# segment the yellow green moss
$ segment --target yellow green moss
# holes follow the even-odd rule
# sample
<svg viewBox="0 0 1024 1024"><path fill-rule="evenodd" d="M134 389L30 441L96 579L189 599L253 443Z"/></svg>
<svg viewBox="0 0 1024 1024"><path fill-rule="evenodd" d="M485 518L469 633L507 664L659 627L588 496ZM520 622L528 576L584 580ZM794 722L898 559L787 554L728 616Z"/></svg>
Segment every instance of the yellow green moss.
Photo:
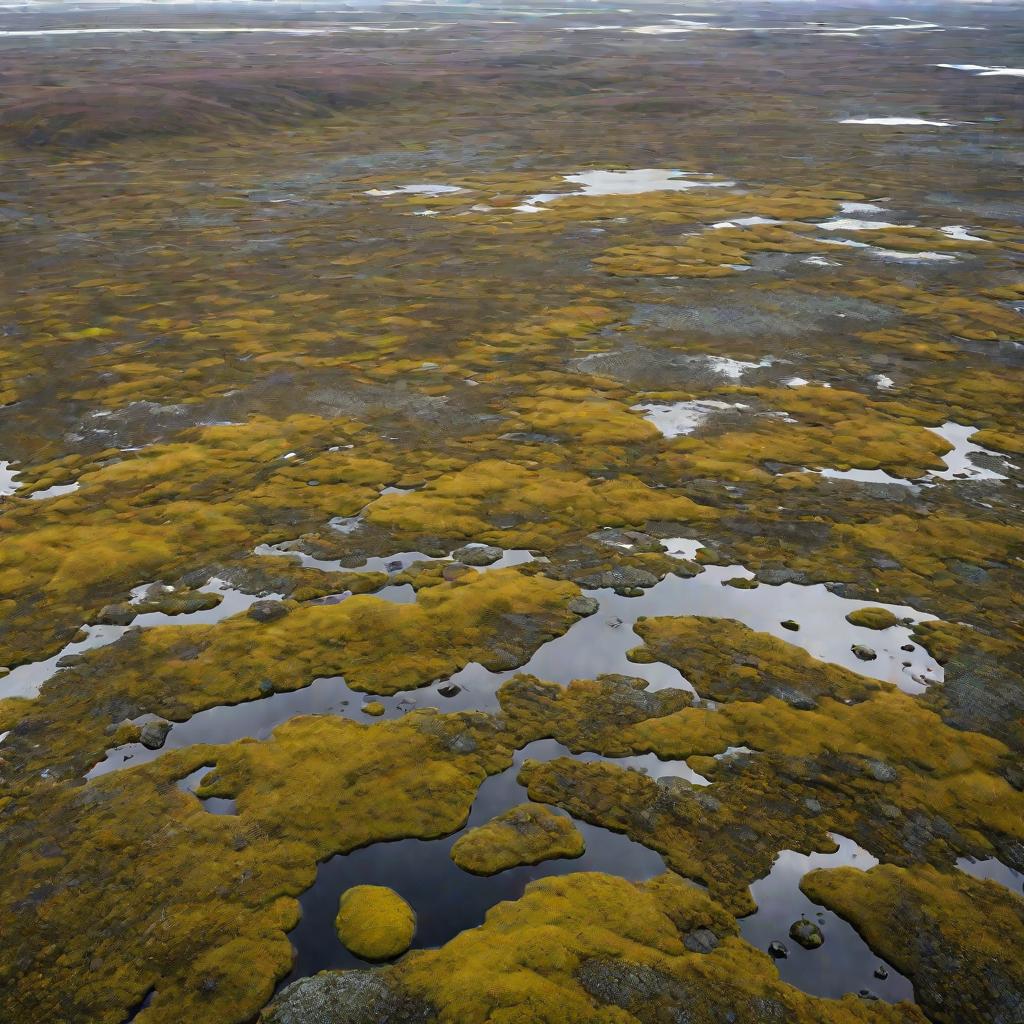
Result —
<svg viewBox="0 0 1024 1024"><path fill-rule="evenodd" d="M823 904L851 922L874 950L912 979L917 997L930 1019L941 1024L962 1024L967 1021L1013 1021L1019 1012L1024 983L1024 961L1020 956L1024 935L1024 899L995 882L975 879L961 872L940 872L926 865L908 869L883 864L864 872L850 868L812 871L801 880L801 888L815 902Z"/></svg>
<svg viewBox="0 0 1024 1024"><path fill-rule="evenodd" d="M846 620L853 625L874 630L884 630L898 624L899 620L892 612L886 609L877 607L867 607L854 610L845 616Z"/></svg>
<svg viewBox="0 0 1024 1024"><path fill-rule="evenodd" d="M360 885L348 889L341 895L335 923L339 938L350 951L364 960L379 961L394 959L409 948L416 930L416 916L411 906L391 888L374 885Z"/></svg>
<svg viewBox="0 0 1024 1024"><path fill-rule="evenodd" d="M585 846L583 837L570 820L541 805L528 803L516 806L461 836L451 848L451 858L462 869L478 875L492 875L515 866L536 864L549 859L561 857L572 858L582 856Z"/></svg>

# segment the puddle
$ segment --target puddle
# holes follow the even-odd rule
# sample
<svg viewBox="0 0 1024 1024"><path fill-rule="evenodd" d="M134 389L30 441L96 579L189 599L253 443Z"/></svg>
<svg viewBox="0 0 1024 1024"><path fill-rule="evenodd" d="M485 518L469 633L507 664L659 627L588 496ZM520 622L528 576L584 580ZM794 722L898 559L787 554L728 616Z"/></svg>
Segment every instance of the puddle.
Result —
<svg viewBox="0 0 1024 1024"><path fill-rule="evenodd" d="M712 229L720 229L766 225L778 225L786 223L785 221L757 216L748 217L718 222L711 225Z"/></svg>
<svg viewBox="0 0 1024 1024"><path fill-rule="evenodd" d="M943 233L954 240L971 241L987 242L987 240L976 235L970 233L968 227L961 225L949 225L939 228Z"/></svg>
<svg viewBox="0 0 1024 1024"><path fill-rule="evenodd" d="M216 797L201 798L197 796L204 809L210 813L218 815L236 815L237 811L235 799ZM176 786L179 790L195 795L195 791L204 777L214 769L216 765L208 764L202 766L176 782Z"/></svg>
<svg viewBox="0 0 1024 1024"><path fill-rule="evenodd" d="M269 557L292 557L298 559L302 566L328 572L380 572L392 574L404 571L416 562L429 561L450 561L453 555L436 556L418 551L399 552L385 556L374 556L355 566L343 565L343 559L331 560L320 559L290 547L296 541L288 541L273 545L261 544L254 549L254 555ZM485 571L513 566L532 561L534 557L528 549L508 549L496 562L483 566L471 566L478 571ZM354 527L347 528L348 520L339 532L350 533ZM383 590L372 596L386 596ZM339 530L333 519L331 525ZM464 546L483 546L476 544L468 544Z"/></svg>
<svg viewBox="0 0 1024 1024"><path fill-rule="evenodd" d="M768 367L775 361L773 357L766 357L758 362L743 361L720 356L708 356L701 357L710 370L730 379L739 380L747 371Z"/></svg>
<svg viewBox="0 0 1024 1024"><path fill-rule="evenodd" d="M942 426L926 428L953 445L953 450L941 457L948 467L942 471L929 471L924 477L913 479L895 477L882 470L865 470L805 469L805 472L812 472L828 478L848 480L865 483L882 483L913 487L917 485L933 486L927 482L934 480L971 480L1004 481L1008 477L992 469L975 464L970 457L975 454L998 460L1009 466L1006 455L982 447L969 441L978 428L949 421ZM883 374L875 377L878 388L891 388L894 382Z"/></svg>
<svg viewBox="0 0 1024 1024"><path fill-rule="evenodd" d="M43 500L60 496L76 492L80 486L78 481L72 483L63 485L54 485L50 487L30 493L28 497L33 500Z"/></svg>
<svg viewBox="0 0 1024 1024"><path fill-rule="evenodd" d="M943 669L913 641L908 627L901 625L874 632L846 622L848 612L863 607L886 607L897 617L925 621L935 618L909 607L846 599L830 592L824 585L785 584L744 590L722 585L725 580L753 574L739 566L710 566L691 580L670 575L635 599L621 596L606 588L583 592L599 601L599 610L542 647L520 668L494 673L474 661L451 676L423 687L383 697L352 692L341 677L320 677L306 687L247 702L211 708L173 726L162 749L154 751L135 743L114 748L86 775L87 779L153 760L165 751L203 743L227 743L246 737L265 739L274 728L298 714L334 714L367 722L360 708L373 699L385 705L384 718L396 718L416 707L436 707L443 711L499 711L496 693L501 684L521 672L564 685L578 679L591 679L606 673L644 678L652 690L671 688L693 691L693 687L677 669L660 662L639 665L628 660L625 653L642 642L632 629L638 616L701 615L735 619L756 630L767 632L808 652L811 656L896 685L910 693L922 692L930 682L943 680ZM702 545L699 541L675 537L664 542L668 554L690 559ZM853 644L869 645L879 655L875 661L861 663L851 651ZM782 628L782 620L795 619L801 626L799 633ZM912 652L900 649L913 644ZM143 716L139 724L155 716Z"/></svg>
<svg viewBox="0 0 1024 1024"><path fill-rule="evenodd" d="M542 207L538 205L569 197L635 195L659 191L681 191L697 188L734 186L736 182L710 179L706 176L670 169L637 169L633 170L597 170L562 176L566 182L583 186L581 190L564 193L544 193L529 197L525 203L513 208L521 212L541 212Z"/></svg>
<svg viewBox="0 0 1024 1024"><path fill-rule="evenodd" d="M214 578L200 588L199 592L221 594L223 599L216 607L176 615L154 612L140 614L128 625L86 624L81 627L86 635L83 639L71 642L51 658L18 666L0 679L0 698L15 697L35 698L44 683L60 671L59 661L67 656L76 655L114 643L132 628L148 629L157 626L179 626L214 623L245 610L255 602L262 599L279 599L281 595L266 595L262 598L236 590L223 580ZM132 603L140 601L151 584L142 584L131 591Z"/></svg>
<svg viewBox="0 0 1024 1024"><path fill-rule="evenodd" d="M809 469L807 471L832 479L848 480L861 483L892 484L909 487L915 486L912 480L896 477L882 470L872 470L854 469L846 470L824 469L819 470Z"/></svg>
<svg viewBox="0 0 1024 1024"><path fill-rule="evenodd" d="M956 257L950 254L927 251L912 252L888 249L872 246L867 243L850 239L828 238L816 239L822 243L862 250L866 255L889 260L909 262L956 262ZM859 228L846 230L867 230L868 228ZM877 223L874 227L882 226ZM864 224L869 222L855 222Z"/></svg>
<svg viewBox="0 0 1024 1024"><path fill-rule="evenodd" d="M373 884L391 887L410 903L417 915L417 930L412 949L437 947L464 930L481 924L487 911L498 902L520 898L527 883L538 878L581 871L602 871L639 882L666 870L661 856L620 834L581 822L574 822L586 841L586 851L581 858L550 860L537 865L513 868L490 877L479 877L459 869L450 858L450 848L465 830L483 824L499 813L528 800L526 790L515 781L521 764L527 759L547 760L573 754L553 740L540 740L516 753L512 768L485 780L478 792L465 828L450 836L433 840L408 839L376 844L351 853L334 856L319 866L316 881L300 898L303 918L289 936L295 950L294 968L278 987L323 970L366 966L364 962L346 950L336 935L334 922L341 893L355 884ZM606 759L627 768L639 758Z"/></svg>
<svg viewBox="0 0 1024 1024"><path fill-rule="evenodd" d="M21 485L15 479L21 472L12 468L13 465L11 461L0 460L0 497L8 496L16 492Z"/></svg>
<svg viewBox="0 0 1024 1024"><path fill-rule="evenodd" d="M893 223L882 221L874 221L852 218L834 218L818 223L817 226L828 230L845 231L854 231L898 229L902 226Z"/></svg>
<svg viewBox="0 0 1024 1024"><path fill-rule="evenodd" d="M106 757L88 772L85 779L89 780L125 767L132 767L152 761L168 751L200 744L224 744L245 738L266 739L277 726L294 717L302 715L334 714L362 721L370 720L361 713L362 704L377 698L387 706L384 718L400 717L402 711L397 708L402 698L378 698L351 691L341 677L321 677L306 687L292 691L275 693L269 696L235 705L220 705L198 713L186 721L173 724L161 749L151 750L139 743L126 744L109 750ZM140 725L157 717L151 714L135 720Z"/></svg>
<svg viewBox="0 0 1024 1024"><path fill-rule="evenodd" d="M994 881L1014 892L1017 896L1021 896L1024 888L1024 872L1018 871L1012 868L995 858L974 861L968 858L959 858L956 864L957 868L976 878Z"/></svg>
<svg viewBox="0 0 1024 1024"><path fill-rule="evenodd" d="M1024 69L1001 66L987 66L968 64L943 64L934 64L934 67L959 70L975 73L974 77L990 77L999 76L1024 77Z"/></svg>
<svg viewBox="0 0 1024 1024"><path fill-rule="evenodd" d="M953 127L953 123L945 121L939 121L908 117L870 117L866 118L849 118L841 120L841 124L851 124L885 126L920 126Z"/></svg>
<svg viewBox="0 0 1024 1024"><path fill-rule="evenodd" d="M402 194L415 195L435 196L463 191L461 187L441 184L413 184L401 186L393 189L371 189L364 192L364 194L377 197L389 196Z"/></svg>
<svg viewBox="0 0 1024 1024"><path fill-rule="evenodd" d="M977 428L948 421L940 427L927 428L941 437L953 446L953 450L942 457L948 468L944 471L931 471L927 476L932 479L955 480L1007 480L1006 476L991 469L975 464L970 457L974 454L980 454L1006 462L1006 458L1003 454L986 449L969 441L970 437L977 432Z"/></svg>
<svg viewBox="0 0 1024 1024"><path fill-rule="evenodd" d="M788 951L788 957L774 960L781 979L811 994L826 998L839 998L848 992L868 991L888 1002L913 999L913 987L909 979L873 953L851 925L832 912L814 903L799 890L802 876L813 869L850 866L865 870L879 863L874 857L851 840L832 833L840 848L836 853L803 855L788 849L780 853L768 875L751 885L751 893L759 908L755 913L739 921L742 937L761 950L766 950L771 941L781 941ZM818 949L808 950L789 937L789 927L803 916L821 928L825 941ZM888 976L883 980L873 975L880 966Z"/></svg>
<svg viewBox="0 0 1024 1024"><path fill-rule="evenodd" d="M694 400L669 404L652 402L635 405L632 409L643 413L645 419L652 423L665 437L672 438L691 433L700 426L714 413L734 409L743 409L748 407L740 402L732 404L715 400Z"/></svg>
<svg viewBox="0 0 1024 1024"><path fill-rule="evenodd" d="M626 652L642 642L632 629L637 617L700 615L736 619L752 629L769 633L804 650L813 657L895 685L909 693L922 693L930 683L943 680L943 669L912 638L909 627L899 625L883 631L872 631L847 623L845 615L861 607L886 607L899 618L927 621L936 618L908 607L841 598L821 584L806 586L790 583L747 590L722 585L724 580L754 575L740 566L707 566L702 574L687 580L670 575L635 599L623 597L608 589L583 591L601 603L598 612L575 623L566 633L541 647L524 667L500 673L492 672L473 662L446 681L461 687L460 693L442 706L448 709L497 710L495 692L502 682L521 672L565 685L576 679L591 679L602 674L615 673L647 679L650 689L674 688L692 690L690 683L675 669L663 663L636 664L626 659ZM878 656L873 662L861 662L850 649L855 643L872 647ZM800 623L800 632L787 631L780 622L791 618ZM902 651L901 646L913 644L913 652Z"/></svg>
<svg viewBox="0 0 1024 1024"><path fill-rule="evenodd" d="M840 212L844 214L867 214L886 213L885 209L881 206L871 202L866 203L860 202L845 201L840 203Z"/></svg>

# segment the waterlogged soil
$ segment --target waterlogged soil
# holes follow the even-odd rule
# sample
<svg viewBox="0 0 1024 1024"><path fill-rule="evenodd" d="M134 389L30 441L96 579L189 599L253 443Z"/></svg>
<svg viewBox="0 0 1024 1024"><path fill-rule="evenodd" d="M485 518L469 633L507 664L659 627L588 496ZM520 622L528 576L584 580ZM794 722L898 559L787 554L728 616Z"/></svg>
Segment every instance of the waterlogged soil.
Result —
<svg viewBox="0 0 1024 1024"><path fill-rule="evenodd" d="M576 5L13 4L1 11L0 381L0 1018L13 1024L216 1024L408 1021L1018 1023L1024 1010L1024 562L1024 283L1018 194L1020 7L998 3L911 4ZM361 961L337 935L340 898L362 884L395 890L417 918L411 949L386 963Z"/></svg>

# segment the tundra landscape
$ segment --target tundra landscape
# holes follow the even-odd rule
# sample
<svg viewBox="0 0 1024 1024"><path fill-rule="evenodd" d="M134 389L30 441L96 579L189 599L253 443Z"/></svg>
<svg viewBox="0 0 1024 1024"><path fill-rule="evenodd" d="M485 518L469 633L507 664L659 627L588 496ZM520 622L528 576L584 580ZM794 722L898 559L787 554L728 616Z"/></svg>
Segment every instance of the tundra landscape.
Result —
<svg viewBox="0 0 1024 1024"><path fill-rule="evenodd" d="M0 1021L15 1024L1014 1024L1024 1022L1024 203L1021 196L1024 9L1019 3L577 0L23 2L0 8Z"/></svg>

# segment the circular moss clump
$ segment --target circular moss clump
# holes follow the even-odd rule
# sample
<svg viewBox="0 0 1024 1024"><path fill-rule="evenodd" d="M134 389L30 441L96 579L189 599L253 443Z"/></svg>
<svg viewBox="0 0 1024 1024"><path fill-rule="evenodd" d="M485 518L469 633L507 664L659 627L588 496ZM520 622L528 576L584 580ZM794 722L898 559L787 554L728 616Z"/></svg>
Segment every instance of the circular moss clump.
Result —
<svg viewBox="0 0 1024 1024"><path fill-rule="evenodd" d="M341 896L335 924L340 940L351 952L362 959L375 961L388 960L398 956L409 948L416 930L416 916L410 905L391 888L372 885L360 885L348 889Z"/></svg>
<svg viewBox="0 0 1024 1024"><path fill-rule="evenodd" d="M887 629L897 624L899 620L894 614L886 609L878 607L867 607L851 612L846 616L846 620L856 626L877 630Z"/></svg>
<svg viewBox="0 0 1024 1024"><path fill-rule="evenodd" d="M384 714L385 708L381 702L377 701L372 701L364 705L361 708L364 714L375 717L378 717Z"/></svg>

